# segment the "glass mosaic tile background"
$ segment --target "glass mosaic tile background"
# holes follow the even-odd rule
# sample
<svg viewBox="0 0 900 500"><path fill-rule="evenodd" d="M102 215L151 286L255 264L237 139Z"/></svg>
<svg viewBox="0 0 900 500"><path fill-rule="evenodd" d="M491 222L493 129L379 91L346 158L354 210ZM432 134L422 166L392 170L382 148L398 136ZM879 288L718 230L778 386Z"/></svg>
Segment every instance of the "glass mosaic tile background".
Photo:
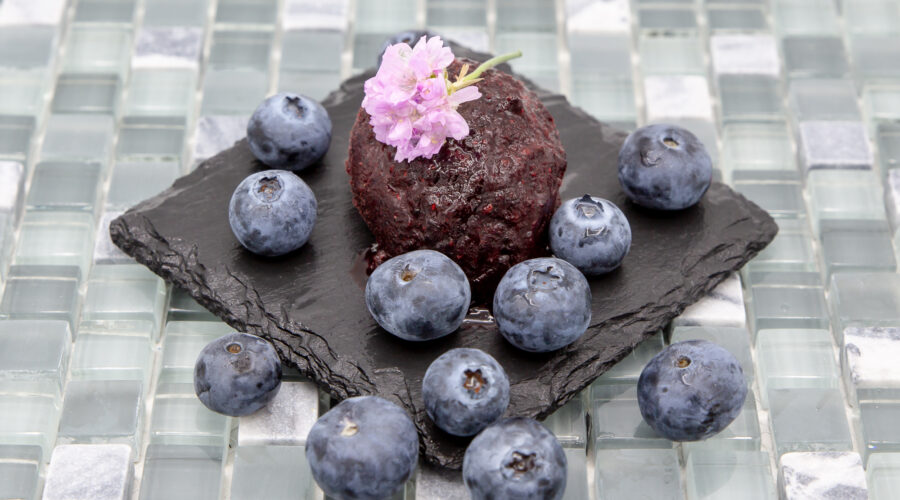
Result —
<svg viewBox="0 0 900 500"><path fill-rule="evenodd" d="M322 98L343 79L373 65L384 38L403 29L425 27L474 48L499 53L521 48L526 57L512 61L514 69L563 94L598 118L628 130L650 122L669 121L689 127L705 142L717 164L716 176L771 212L781 228L775 242L758 257L546 421L566 448L570 468L566 499L823 498L842 491L840 498L892 498L900 486L900 277L897 271L900 217L900 1L881 0L0 0L0 498L185 499L321 499L302 453L308 428L331 403L300 375L289 375L275 403L259 414L238 420L211 413L196 400L191 383L194 358L204 344L231 329L117 250L106 234L111 219L243 136L249 114L266 95L285 89ZM640 420L634 384L645 362L669 342L694 338L714 340L732 351L742 363L752 390L740 418L709 441L679 445L660 438ZM466 498L458 476L421 468L401 496L408 500Z"/></svg>

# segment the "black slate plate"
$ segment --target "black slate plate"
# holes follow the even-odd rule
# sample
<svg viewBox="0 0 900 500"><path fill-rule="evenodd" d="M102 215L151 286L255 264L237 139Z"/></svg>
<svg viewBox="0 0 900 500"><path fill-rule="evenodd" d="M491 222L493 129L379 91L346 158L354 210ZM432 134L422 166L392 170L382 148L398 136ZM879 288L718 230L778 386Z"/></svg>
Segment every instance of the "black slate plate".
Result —
<svg viewBox="0 0 900 500"><path fill-rule="evenodd" d="M578 342L554 353L535 355L514 349L501 338L486 311L475 311L457 333L430 343L408 343L383 332L369 315L364 302L364 253L374 240L353 206L345 166L349 133L363 96L362 84L371 73L348 79L323 102L333 120L334 132L330 150L321 163L300 175L318 196L318 222L306 247L279 259L261 259L244 250L231 234L226 215L229 198L240 180L263 167L251 155L245 140L205 162L166 191L134 207L110 224L113 242L162 277L186 290L199 302L236 329L263 336L273 342L285 363L295 366L339 399L362 394L377 394L401 404L415 419L427 461L458 469L468 440L451 437L435 428L425 414L421 397L421 380L429 363L448 349L460 346L481 348L501 361L511 380L510 415L544 418L630 352L639 343L713 288L732 271L741 267L772 240L778 227L763 210L722 184L714 183L699 205L673 214L642 210L625 199L616 177L616 157L625 134L600 123L561 97L533 87L556 120L568 157L568 170L561 189L562 200L588 193L609 199L623 209L633 229L633 246L620 270L592 281L593 316L590 328ZM488 56L455 46L454 54L484 61Z"/></svg>

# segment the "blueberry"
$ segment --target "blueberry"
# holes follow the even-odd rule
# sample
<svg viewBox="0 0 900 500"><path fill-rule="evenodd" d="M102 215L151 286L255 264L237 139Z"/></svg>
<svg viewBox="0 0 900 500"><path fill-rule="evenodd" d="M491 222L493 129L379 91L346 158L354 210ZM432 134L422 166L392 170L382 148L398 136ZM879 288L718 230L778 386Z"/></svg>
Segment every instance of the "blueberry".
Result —
<svg viewBox="0 0 900 500"><path fill-rule="evenodd" d="M669 210L679 210L697 204L710 185L712 174L712 163L704 145L688 130L674 125L656 124L637 129L627 137L618 155L618 176L624 192L635 203L652 209Z"/></svg>
<svg viewBox="0 0 900 500"><path fill-rule="evenodd" d="M314 479L327 496L339 499L378 500L387 498L398 492L414 473L418 459L418 435L413 422L405 412L395 404L377 396L363 396L346 399L319 418L308 434L305 451Z"/></svg>
<svg viewBox="0 0 900 500"><path fill-rule="evenodd" d="M495 292L493 302L493 313L501 334L513 345L523 350L535 352L549 352L573 343L587 330L591 317L591 292L587 281L583 274L566 261L555 258L538 258L524 261L510 268L501 280Z"/></svg>
<svg viewBox="0 0 900 500"><path fill-rule="evenodd" d="M500 417L507 408L509 401L509 383L507 375L499 363L491 356L478 349L466 348L456 348L448 351L434 360L428 368L423 379L423 396L427 414L438 427L451 434L459 436L472 436Z"/></svg>
<svg viewBox="0 0 900 500"><path fill-rule="evenodd" d="M422 36L430 37L435 35L429 31L415 30L411 30L398 33L385 40L377 57L376 68L380 66L382 61L382 57L385 51L389 46L401 43L406 43L412 48Z"/></svg>
<svg viewBox="0 0 900 500"><path fill-rule="evenodd" d="M625 216L619 208L608 200L584 195L583 197L571 199L562 204L552 217L549 228L551 249L556 256L569 262L585 274L596 275L609 272L619 266L630 248L632 234L630 226Z"/></svg>
<svg viewBox="0 0 900 500"><path fill-rule="evenodd" d="M281 385L282 371L281 363L276 351L270 343L259 337L244 333L232 333L211 342L204 347L199 355L194 368L194 390L201 402L212 411L231 416L244 416L255 412L267 404L277 393Z"/></svg>
<svg viewBox="0 0 900 500"><path fill-rule="evenodd" d="M287 169L295 171L302 170L318 161L328 150L331 138L332 124L327 111L317 102L305 96L289 93L279 93L264 100L253 113L248 124L247 135L250 148L255 157L270 167Z"/></svg>
<svg viewBox="0 0 900 500"><path fill-rule="evenodd" d="M538 422L532 419L516 417L501 420L489 426L473 439L465 453L463 463L463 480L473 500L491 499L554 500L562 498L565 490L567 475L567 461L563 449L553 434Z"/></svg>
<svg viewBox="0 0 900 500"><path fill-rule="evenodd" d="M466 276L458 265L440 252L429 250L417 250L391 258L380 265L368 278L365 292L366 304L370 313L380 326L392 334L405 340L422 341L434 339L450 334L460 326L466 315L471 298L470 286Z"/></svg>
<svg viewBox="0 0 900 500"><path fill-rule="evenodd" d="M674 441L695 441L705 439L719 432L731 423L741 411L747 394L747 388L740 364L730 352L711 342L703 340L690 340L672 344L652 358L643 370L638 380L638 402L643 419L659 434Z"/></svg>
<svg viewBox="0 0 900 500"><path fill-rule="evenodd" d="M244 179L234 191L228 207L229 223L234 234L241 244L253 253L266 256L276 256L285 254L305 245L316 222L317 202L312 190L298 177L289 171L279 170L269 170L253 174Z"/></svg>

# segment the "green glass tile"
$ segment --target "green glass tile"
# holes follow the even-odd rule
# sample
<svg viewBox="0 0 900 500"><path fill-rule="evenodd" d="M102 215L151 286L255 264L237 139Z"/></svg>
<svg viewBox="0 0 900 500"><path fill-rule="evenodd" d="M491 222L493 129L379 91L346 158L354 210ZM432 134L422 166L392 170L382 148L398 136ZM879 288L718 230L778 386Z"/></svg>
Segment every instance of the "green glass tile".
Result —
<svg viewBox="0 0 900 500"><path fill-rule="evenodd" d="M900 275L893 273L850 272L834 274L831 278L830 300L840 327L839 332L849 326L895 326L900 323Z"/></svg>
<svg viewBox="0 0 900 500"><path fill-rule="evenodd" d="M131 35L130 28L119 27L75 26L69 33L64 65L64 70L68 72L107 73L122 74L126 69L131 47Z"/></svg>
<svg viewBox="0 0 900 500"><path fill-rule="evenodd" d="M101 165L97 163L55 162L42 162L35 166L35 171L25 204L29 210L93 211L97 202L100 186Z"/></svg>
<svg viewBox="0 0 900 500"><path fill-rule="evenodd" d="M644 75L665 74L706 74L703 45L699 36L686 36L684 37L641 37L639 43L639 51L641 63L641 69Z"/></svg>
<svg viewBox="0 0 900 500"><path fill-rule="evenodd" d="M180 162L168 161L122 162L116 163L113 169L107 200L107 208L129 208L139 202L158 194L170 186L179 175L181 170Z"/></svg>
<svg viewBox="0 0 900 500"><path fill-rule="evenodd" d="M125 103L124 111L126 115L153 116L186 116L192 108L196 91L196 75L194 71L182 69L135 69L132 73L130 88Z"/></svg>
<svg viewBox="0 0 900 500"><path fill-rule="evenodd" d="M789 329L770 329L758 331L756 355L758 367L758 378L762 408L769 408L768 398L769 391L777 389L840 388L838 369L834 357L832 336L828 330Z"/></svg>
<svg viewBox="0 0 900 500"><path fill-rule="evenodd" d="M685 481L687 486L688 498L710 500L716 499L727 500L753 500L776 499L775 482L771 474L768 453L759 451L699 451L691 454L687 461L685 472Z"/></svg>
<svg viewBox="0 0 900 500"><path fill-rule="evenodd" d="M221 31L217 30L213 36L209 59L209 67L216 69L252 69L260 71L267 71L269 64L269 56L273 35L269 32L245 31Z"/></svg>
<svg viewBox="0 0 900 500"><path fill-rule="evenodd" d="M239 25L254 24L268 27L274 24L276 20L279 2L276 0L220 0L217 5L215 21L217 25Z"/></svg>
<svg viewBox="0 0 900 500"><path fill-rule="evenodd" d="M114 74L64 74L59 76L52 105L52 113L83 113L114 114L118 100L119 80L118 76Z"/></svg>
<svg viewBox="0 0 900 500"><path fill-rule="evenodd" d="M637 499L646 498L680 500L684 498L681 485L681 474L676 450L666 449L626 449L624 450L597 450L595 457L595 482L596 498Z"/></svg>
<svg viewBox="0 0 900 500"><path fill-rule="evenodd" d="M0 67L5 72L14 69L42 69L50 65L55 46L56 30L50 26L27 26L5 25L0 32Z"/></svg>
<svg viewBox="0 0 900 500"><path fill-rule="evenodd" d="M133 380L146 381L149 373L151 360L151 346L149 338L136 335L94 334L81 331L74 346L72 357L72 377L78 379L119 380Z"/></svg>

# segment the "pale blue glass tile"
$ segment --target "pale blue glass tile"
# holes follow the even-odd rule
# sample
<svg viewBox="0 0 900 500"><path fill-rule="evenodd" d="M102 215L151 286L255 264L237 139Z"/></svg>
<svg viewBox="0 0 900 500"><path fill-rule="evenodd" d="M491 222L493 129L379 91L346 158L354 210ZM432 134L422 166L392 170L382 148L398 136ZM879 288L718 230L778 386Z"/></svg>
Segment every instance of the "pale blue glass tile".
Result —
<svg viewBox="0 0 900 500"><path fill-rule="evenodd" d="M823 220L820 224L819 231L826 276L830 276L834 272L861 271L873 271L892 272L896 270L896 264L890 229L886 221L860 220Z"/></svg>
<svg viewBox="0 0 900 500"><path fill-rule="evenodd" d="M157 325L161 320L166 307L166 285L159 277L147 280L113 279L93 280L89 281L82 311L82 319L88 321L111 320L148 320Z"/></svg>
<svg viewBox="0 0 900 500"><path fill-rule="evenodd" d="M777 173L787 173L789 178L794 176L794 180L776 179L769 181L739 179L735 176L733 184L734 189L758 205L775 218L791 218L804 217L806 209L802 193L802 188L795 172L785 171L777 171ZM758 173L764 171L753 171L750 173Z"/></svg>
<svg viewBox="0 0 900 500"><path fill-rule="evenodd" d="M171 186L175 179L179 177L181 166L179 162L173 161L159 161L125 162L116 162L113 170L106 202L107 208L129 208L137 203L154 196Z"/></svg>
<svg viewBox="0 0 900 500"><path fill-rule="evenodd" d="M677 451L672 449L627 449L623 450L597 450L595 454L595 498L612 498L625 500L646 498L680 500L684 498L681 483L681 473L678 461Z"/></svg>
<svg viewBox="0 0 900 500"><path fill-rule="evenodd" d="M119 132L116 155L120 159L135 159L150 160L167 159L172 160L180 157L183 149L185 130L184 119L180 117L124 117Z"/></svg>
<svg viewBox="0 0 900 500"><path fill-rule="evenodd" d="M134 337L143 337L152 341L158 337L160 329L154 325L151 321L141 320L116 320L114 321L82 321L78 326L77 335L87 334L110 335L118 335Z"/></svg>
<svg viewBox="0 0 900 500"><path fill-rule="evenodd" d="M298 93L317 100L322 100L340 85L341 77L339 72L315 72L283 70L279 73L278 82L278 88L279 92L289 92Z"/></svg>
<svg viewBox="0 0 900 500"><path fill-rule="evenodd" d="M864 401L859 403L861 443L864 453L869 456L874 453L889 452L900 452L900 428L897 423L900 418L900 402L894 401Z"/></svg>
<svg viewBox="0 0 900 500"><path fill-rule="evenodd" d="M877 125L876 133L876 137L882 174L886 174L890 168L891 169L900 167L900 125L888 123Z"/></svg>
<svg viewBox="0 0 900 500"><path fill-rule="evenodd" d="M710 56L713 73L717 75L729 74L767 76L773 78L777 78L781 72L781 62L779 58L775 37L769 34L721 33L710 36L709 41Z"/></svg>
<svg viewBox="0 0 900 500"><path fill-rule="evenodd" d="M850 38L849 44L854 75L858 81L870 82L884 80L897 80L900 76L900 67L895 63L900 57L900 35L881 36L875 35L859 35Z"/></svg>
<svg viewBox="0 0 900 500"><path fill-rule="evenodd" d="M866 480L870 497L873 500L888 500L894 497L900 488L900 453L893 453L885 452L871 454L868 458L866 470Z"/></svg>
<svg viewBox="0 0 900 500"><path fill-rule="evenodd" d="M199 304L186 292L182 289L174 286L170 295L170 300L167 317L170 322L212 321L220 321L214 315L205 308Z"/></svg>
<svg viewBox="0 0 900 500"><path fill-rule="evenodd" d="M266 96L269 84L267 72L250 69L240 69L218 70L211 69L205 74L203 86L203 96L201 114L238 114L247 115L251 114Z"/></svg>
<svg viewBox="0 0 900 500"><path fill-rule="evenodd" d="M847 2L843 11L845 26L848 33L855 34L900 34L900 12L895 1L890 0L868 0L859 2Z"/></svg>
<svg viewBox="0 0 900 500"><path fill-rule="evenodd" d="M42 452L40 447L23 445L0 445L0 498L13 499L33 499L38 491L39 473L42 461Z"/></svg>
<svg viewBox="0 0 900 500"><path fill-rule="evenodd" d="M208 409L196 396L192 383L178 383L160 387L153 404L149 438L152 444L164 444L224 446L229 433L230 418Z"/></svg>
<svg viewBox="0 0 900 500"><path fill-rule="evenodd" d="M779 454L796 451L841 451L852 450L851 437L846 417L844 400L840 390L831 388L801 388L797 389L768 389L770 422L777 449Z"/></svg>
<svg viewBox="0 0 900 500"><path fill-rule="evenodd" d="M203 26L207 20L208 0L146 0L143 25L159 27L168 26Z"/></svg>
<svg viewBox="0 0 900 500"><path fill-rule="evenodd" d="M801 77L840 77L849 73L849 68L847 56L842 40L836 36L791 36L783 39L783 53L785 68L788 76L792 78Z"/></svg>
<svg viewBox="0 0 900 500"><path fill-rule="evenodd" d="M475 1L445 2L438 2L434 1L428 2L426 10L426 25L435 28L439 30L443 27L463 27L470 28L472 27L487 28L487 12L486 3L476 0Z"/></svg>
<svg viewBox="0 0 900 500"><path fill-rule="evenodd" d="M596 450L607 449L617 449L672 448L672 441L658 435L643 419L637 402L635 385L627 384L631 389L614 396L610 399L600 399L594 395L597 391L592 390L593 405L590 414L592 419L591 434ZM620 389L613 385L598 390L607 392L611 389Z"/></svg>
<svg viewBox="0 0 900 500"><path fill-rule="evenodd" d="M358 33L380 33L384 40L391 34L412 29L417 26L417 4L415 0L399 0L391 2L385 2L378 0L361 0L356 3L356 25ZM380 42L376 48L382 47Z"/></svg>
<svg viewBox="0 0 900 500"><path fill-rule="evenodd" d="M779 0L773 7L773 14L778 31L783 35L807 35L836 34L840 32L839 18L835 8L835 2L831 0Z"/></svg>
<svg viewBox="0 0 900 500"><path fill-rule="evenodd" d="M219 446L203 446L157 445L151 444L147 449L141 484L139 500L217 500L219 496L223 457L223 448Z"/></svg>
<svg viewBox="0 0 900 500"><path fill-rule="evenodd" d="M128 380L147 381L152 357L150 338L136 335L96 334L81 332L74 346L71 363L72 369L71 376L76 379L101 380Z"/></svg>
<svg viewBox="0 0 900 500"><path fill-rule="evenodd" d="M142 401L142 382L135 380L73 380L67 384L60 421L58 437L61 443L79 443L90 444L113 443L129 444L134 448L139 447L140 424L143 412Z"/></svg>
<svg viewBox="0 0 900 500"><path fill-rule="evenodd" d="M581 500L589 498L587 462L587 457L583 450L579 449L567 449L564 450L567 461L567 474L566 485L562 500Z"/></svg>
<svg viewBox="0 0 900 500"><path fill-rule="evenodd" d="M55 442L59 418L60 404L57 396L51 395L0 394L0 441L4 444L31 445L40 446L44 456L48 456Z"/></svg>
<svg viewBox="0 0 900 500"><path fill-rule="evenodd" d="M76 25L70 30L63 68L66 72L108 73L122 74L127 67L131 46L131 33L130 28L120 27L80 26Z"/></svg>
<svg viewBox="0 0 900 500"><path fill-rule="evenodd" d="M857 273L836 273L831 277L830 300L840 327L840 331L849 326L894 326L900 323L900 274L888 273L859 272Z"/></svg>
<svg viewBox="0 0 900 500"><path fill-rule="evenodd" d="M294 30L284 33L281 46L282 54L280 66L281 70L300 70L310 72L319 72L338 73L341 68L341 54L343 50L345 34L339 31L320 31Z"/></svg>
<svg viewBox="0 0 900 500"><path fill-rule="evenodd" d="M43 69L50 65L55 47L56 29L50 26L4 26L0 33L0 67L5 72L14 69Z"/></svg>
<svg viewBox="0 0 900 500"><path fill-rule="evenodd" d="M656 333L638 344L627 356L597 378L593 385L612 384L617 384L627 382L636 382L639 377L642 370L651 359L664 348L664 339L662 333Z"/></svg>
<svg viewBox="0 0 900 500"><path fill-rule="evenodd" d="M881 127L881 122L900 121L900 85L884 84L875 83L864 87L862 93L864 111L869 119L876 122L876 130Z"/></svg>
<svg viewBox="0 0 900 500"><path fill-rule="evenodd" d="M735 31L738 32L759 32L768 30L768 23L763 9L755 7L742 7L740 8L709 8L707 12L708 24L710 29L715 32Z"/></svg>
<svg viewBox="0 0 900 500"><path fill-rule="evenodd" d="M275 23L277 15L279 2L276 0L220 0L217 6L215 20L216 25L234 25L241 26L251 24L260 25L269 28Z"/></svg>
<svg viewBox="0 0 900 500"><path fill-rule="evenodd" d="M721 101L721 116L724 123L738 121L769 120L776 121L784 116L779 80L769 76L763 75L733 75L729 74L718 76L718 89Z"/></svg>
<svg viewBox="0 0 900 500"><path fill-rule="evenodd" d="M727 124L723 127L722 142L722 162L726 171L745 170L783 170L796 171L795 159L787 126L782 121L772 123L741 123Z"/></svg>
<svg viewBox="0 0 900 500"><path fill-rule="evenodd" d="M829 330L791 329L771 329L758 331L756 354L757 358L761 404L762 408L769 408L768 397L770 391L777 389L809 389L813 388L836 389L840 387L839 373L834 359L832 337Z"/></svg>
<svg viewBox="0 0 900 500"><path fill-rule="evenodd" d="M742 369L746 380L753 382L754 370L750 346L750 335L746 328L693 326L678 326L672 331L670 341L672 343L696 339L710 341L722 347L736 357Z"/></svg>
<svg viewBox="0 0 900 500"><path fill-rule="evenodd" d="M757 271L815 271L817 268L811 233L808 229L806 219L778 219L779 231L774 240L751 261L747 268L750 272Z"/></svg>
<svg viewBox="0 0 900 500"><path fill-rule="evenodd" d="M752 390L749 390L742 410L732 422L720 432L706 439L699 441L682 443L685 456L696 452L715 451L755 451L760 449L760 428L756 402Z"/></svg>
<svg viewBox="0 0 900 500"><path fill-rule="evenodd" d="M41 160L57 159L68 161L80 159L105 161L109 156L114 128L114 122L113 117L105 115L51 115L48 120L47 127L41 151Z"/></svg>
<svg viewBox="0 0 900 500"><path fill-rule="evenodd" d="M13 319L47 319L64 320L72 324L77 313L76 309L78 298L78 282L74 279L44 278L10 278L6 283L0 307L0 319L6 318Z"/></svg>
<svg viewBox="0 0 900 500"><path fill-rule="evenodd" d="M291 500L301 498L308 498L312 491L313 482L303 446L254 446L252 447L238 447L235 455L230 498L234 500L253 500L261 498L272 500Z"/></svg>
<svg viewBox="0 0 900 500"><path fill-rule="evenodd" d="M54 113L81 113L114 114L118 100L119 88L119 77L114 74L63 74L58 77L51 110Z"/></svg>
<svg viewBox="0 0 900 500"><path fill-rule="evenodd" d="M706 74L703 44L699 36L686 36L684 37L641 37L639 43L639 52L641 63L641 69L645 75L660 74Z"/></svg>
<svg viewBox="0 0 900 500"><path fill-rule="evenodd" d="M751 286L752 305L755 331L774 328L827 328L829 323L827 307L824 298L824 292L822 286L798 286L789 282L761 284ZM789 273L776 273L783 276Z"/></svg>
<svg viewBox="0 0 900 500"><path fill-rule="evenodd" d="M697 451L688 458L685 471L685 480L689 499L753 500L776 499L775 482L771 473L768 453L761 451Z"/></svg>
<svg viewBox="0 0 900 500"><path fill-rule="evenodd" d="M134 16L135 0L79 0L76 7L74 19L76 23L105 23L130 24Z"/></svg>
<svg viewBox="0 0 900 500"><path fill-rule="evenodd" d="M93 211L99 197L101 169L101 164L92 162L71 162L50 161L37 164L34 173L26 201L27 210Z"/></svg>
<svg viewBox="0 0 900 500"><path fill-rule="evenodd" d="M555 7L553 3L537 0L497 0L496 9L497 29L498 33L505 32L555 32L556 24Z"/></svg>
<svg viewBox="0 0 900 500"><path fill-rule="evenodd" d="M191 382L193 378L193 371L197 356L206 344L233 331L229 326L219 322L193 321L185 322L169 322L166 326L166 338L163 346L162 363L160 380L168 382Z"/></svg>
<svg viewBox="0 0 900 500"><path fill-rule="evenodd" d="M269 64L269 54L272 43L273 34L269 32L249 31L217 31L213 35L209 59L209 66L217 70L226 69L252 69L260 71L267 71Z"/></svg>
<svg viewBox="0 0 900 500"><path fill-rule="evenodd" d="M630 81L632 73L631 52L631 37L623 35L575 32L568 35L568 41L571 60L572 77L576 80L590 80L608 78L613 78Z"/></svg>
<svg viewBox="0 0 900 500"><path fill-rule="evenodd" d="M502 54L520 50L529 56L508 61L515 70L526 74L544 71L557 71L557 50L555 33L506 33L495 36L496 53Z"/></svg>
<svg viewBox="0 0 900 500"><path fill-rule="evenodd" d="M637 112L633 85L630 76L626 79L607 78L602 80L573 80L571 101L598 119L606 121L637 121Z"/></svg>
<svg viewBox="0 0 900 500"><path fill-rule="evenodd" d="M851 80L841 79L828 79L816 78L812 79L796 80L791 83L789 89L789 99L794 118L798 121L821 120L834 120L857 121L861 120L861 115L857 102L856 90Z"/></svg>
<svg viewBox="0 0 900 500"><path fill-rule="evenodd" d="M212 321L173 321L167 321L165 331L167 336L198 335L212 336L216 338L236 331L220 320Z"/></svg>
<svg viewBox="0 0 900 500"><path fill-rule="evenodd" d="M196 90L196 74L193 70L181 69L137 69L132 72L130 89L125 102L124 110L127 115L150 116L186 116L192 108Z"/></svg>
<svg viewBox="0 0 900 500"><path fill-rule="evenodd" d="M642 33L653 33L669 35L672 34L695 34L699 31L696 16L696 12L692 9L673 9L641 8L637 10L638 22L638 27Z"/></svg>
<svg viewBox="0 0 900 500"><path fill-rule="evenodd" d="M68 212L26 212L22 222L20 235L16 250L14 264L25 265L73 266L80 267L83 276L90 264L94 238L93 229L93 217L90 213Z"/></svg>
<svg viewBox="0 0 900 500"><path fill-rule="evenodd" d="M807 180L807 192L809 196L812 215L816 220L827 219L864 219L881 220L885 219L885 209L883 201L883 190L876 173L869 171L845 170L816 170L809 173Z"/></svg>
<svg viewBox="0 0 900 500"><path fill-rule="evenodd" d="M26 158L29 153L31 140L35 125L35 118L31 116L24 116L2 115L0 118L0 158L5 158L21 160Z"/></svg>
<svg viewBox="0 0 900 500"><path fill-rule="evenodd" d="M64 321L40 320L0 320L0 381L31 381L37 383L29 385L47 394L61 394L65 379L71 341L70 325Z"/></svg>
<svg viewBox="0 0 900 500"><path fill-rule="evenodd" d="M37 115L43 103L44 97L45 78L43 74L27 71L4 71L0 76L0 115Z"/></svg>
<svg viewBox="0 0 900 500"><path fill-rule="evenodd" d="M583 450L587 442L587 434L584 403L582 394L579 394L545 419L543 423L555 435L557 439L564 447L571 448L577 448Z"/></svg>

